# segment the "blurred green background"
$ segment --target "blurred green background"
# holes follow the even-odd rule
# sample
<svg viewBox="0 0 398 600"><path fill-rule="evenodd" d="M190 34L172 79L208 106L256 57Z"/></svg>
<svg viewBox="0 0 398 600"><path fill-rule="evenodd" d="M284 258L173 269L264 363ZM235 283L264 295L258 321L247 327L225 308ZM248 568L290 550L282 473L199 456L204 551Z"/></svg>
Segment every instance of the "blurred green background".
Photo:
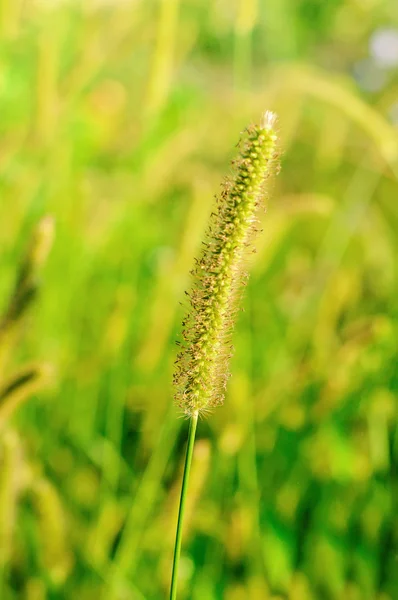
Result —
<svg viewBox="0 0 398 600"><path fill-rule="evenodd" d="M199 425L185 527L179 589L180 600L394 600L398 598L398 430L397 426L398 264L398 4L393 0L150 0L57 2L53 0L0 0L0 305L4 315L0 333L0 599L158 600L167 598L187 425L173 406L171 380L189 271L240 132L267 108L279 113L283 165L268 210L234 340L235 350L226 404ZM52 223L46 215L55 217L55 243L48 257Z"/></svg>

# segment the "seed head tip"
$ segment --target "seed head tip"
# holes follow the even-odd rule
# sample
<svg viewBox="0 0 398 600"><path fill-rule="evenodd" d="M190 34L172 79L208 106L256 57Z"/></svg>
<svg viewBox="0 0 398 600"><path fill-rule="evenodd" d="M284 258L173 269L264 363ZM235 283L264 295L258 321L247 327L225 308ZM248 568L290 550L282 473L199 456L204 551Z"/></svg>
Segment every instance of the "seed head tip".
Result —
<svg viewBox="0 0 398 600"><path fill-rule="evenodd" d="M263 113L262 118L260 124L262 128L267 129L271 129L275 126L276 120L277 118L275 113L269 110L268 110Z"/></svg>

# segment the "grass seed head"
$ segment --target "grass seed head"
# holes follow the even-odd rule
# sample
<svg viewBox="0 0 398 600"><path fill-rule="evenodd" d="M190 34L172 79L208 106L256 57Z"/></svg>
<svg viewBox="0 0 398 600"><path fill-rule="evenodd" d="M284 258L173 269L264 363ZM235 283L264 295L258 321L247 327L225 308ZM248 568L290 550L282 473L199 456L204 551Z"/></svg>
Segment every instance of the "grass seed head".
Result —
<svg viewBox="0 0 398 600"><path fill-rule="evenodd" d="M238 157L233 163L233 177L225 181L215 209L212 213L201 255L195 262L192 287L187 295L190 304L189 311L183 322L183 338L177 358L174 379L176 390L175 401L187 417L197 413L205 413L223 402L228 376L228 363L232 353L231 336L242 291L247 279L245 268L246 257L252 250L253 239L258 230L258 214L264 204L269 178L276 173L278 162L278 138L275 128L276 116L268 110L263 115L259 125L252 125L247 130Z"/></svg>

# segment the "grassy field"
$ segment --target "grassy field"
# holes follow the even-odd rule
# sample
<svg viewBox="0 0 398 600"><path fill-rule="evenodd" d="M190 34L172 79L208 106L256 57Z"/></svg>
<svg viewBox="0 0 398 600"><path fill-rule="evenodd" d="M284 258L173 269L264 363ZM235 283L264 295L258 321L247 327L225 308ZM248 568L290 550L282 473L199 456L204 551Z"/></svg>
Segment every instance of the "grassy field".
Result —
<svg viewBox="0 0 398 600"><path fill-rule="evenodd" d="M173 405L172 375L189 273L209 215L242 130L267 108L278 112L283 152L282 168L264 218L245 301L234 336L235 355L225 405L199 424L187 510L179 588L180 600L395 600L398 596L398 368L398 61L391 38L387 51L383 35L398 36L398 5L392 0L140 0L109 3L0 0L0 306L4 315L0 331L0 600L154 600L167 599L187 426ZM12 296L18 272L25 286ZM50 252L51 219L55 222L54 244Z"/></svg>

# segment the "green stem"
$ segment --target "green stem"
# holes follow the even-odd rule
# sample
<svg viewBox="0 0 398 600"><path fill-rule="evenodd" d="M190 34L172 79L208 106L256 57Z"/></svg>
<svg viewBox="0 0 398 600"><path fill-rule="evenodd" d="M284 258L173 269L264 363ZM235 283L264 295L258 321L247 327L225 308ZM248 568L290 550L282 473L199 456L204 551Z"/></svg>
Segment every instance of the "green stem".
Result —
<svg viewBox="0 0 398 600"><path fill-rule="evenodd" d="M186 453L180 500L174 551L173 566L171 582L170 596L170 600L175 600L177 595L177 589L178 569L180 556L182 535L182 529L189 477L192 459L198 416L198 412L195 412L191 418L189 427L187 449Z"/></svg>

